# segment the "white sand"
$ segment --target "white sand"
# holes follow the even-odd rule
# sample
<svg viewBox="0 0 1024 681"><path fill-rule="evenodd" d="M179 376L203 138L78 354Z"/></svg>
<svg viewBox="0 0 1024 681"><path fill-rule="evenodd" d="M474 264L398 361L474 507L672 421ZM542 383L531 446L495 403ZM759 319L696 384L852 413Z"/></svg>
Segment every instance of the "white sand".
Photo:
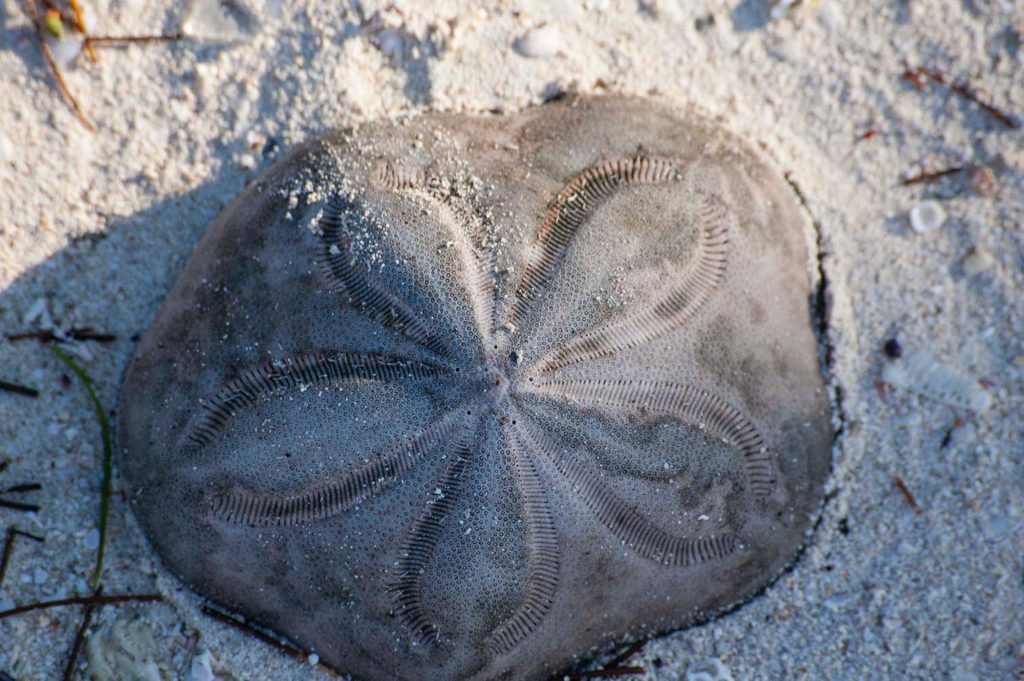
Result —
<svg viewBox="0 0 1024 681"><path fill-rule="evenodd" d="M188 254L212 218L270 159L261 154L269 139L283 147L352 121L428 109L474 111L519 109L559 89L642 94L703 109L766 150L800 187L820 228L833 305L830 327L844 427L836 452L832 495L811 545L794 569L757 600L710 624L650 642L635 660L657 679L685 678L705 658L718 657L736 679L1011 679L1024 665L1024 136L940 85L915 90L900 77L906 64L932 66L967 81L1006 112L1024 114L1024 6L1017 0L820 0L769 22L761 0L628 0L393 3L366 0L362 10L294 9L291 2L254 2L263 24L254 39L227 47L196 41L103 51L96 66L80 58L66 78L99 131L88 134L59 97L17 0L0 3L0 328L5 334L38 327L50 316L57 327L88 326L119 335L113 344L75 343L107 406L113 406L133 336L144 331ZM0 342L0 379L37 387L39 400L0 392L0 460L11 459L0 486L38 480L45 490L20 497L42 503L37 515L0 509L0 531L11 524L46 537L45 545L19 540L0 594L0 608L87 590L98 503L100 436L80 386L61 386L62 366L36 342ZM111 622L142 622L170 679L186 676L197 652L210 650L222 679L310 678L309 668L198 613L196 597L163 573L119 497L114 500L105 584L108 593L162 591L173 603L101 609L93 640L112 641ZM20 680L59 678L81 611L65 608L0 621L0 670ZM184 13L178 4L159 0L85 0L97 34L175 31ZM986 162L999 181L995 196L981 197L963 174L903 188L903 173ZM906 215L923 198L938 199L948 218L936 231L918 235ZM885 374L897 386L882 391L883 343L894 335L915 360ZM951 405L980 396L991 403L982 413ZM918 515L893 484L898 475L917 499ZM528 30L545 22L556 28L517 43ZM933 357L943 369L921 373Z"/></svg>

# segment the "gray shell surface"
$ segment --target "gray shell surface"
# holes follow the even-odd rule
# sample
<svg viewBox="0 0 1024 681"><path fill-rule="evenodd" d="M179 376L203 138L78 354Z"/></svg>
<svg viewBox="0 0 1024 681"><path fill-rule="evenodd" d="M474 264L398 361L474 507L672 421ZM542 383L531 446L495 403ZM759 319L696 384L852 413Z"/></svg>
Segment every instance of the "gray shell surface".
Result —
<svg viewBox="0 0 1024 681"><path fill-rule="evenodd" d="M430 115L336 132L300 148L266 172L220 215L198 246L130 363L120 400L119 459L133 508L161 557L197 591L292 639L331 666L360 678L542 678L605 646L698 622L754 596L794 559L818 509L830 461L830 411L812 331L804 217L789 186L748 148L713 124L644 100L573 98L507 116Z"/></svg>

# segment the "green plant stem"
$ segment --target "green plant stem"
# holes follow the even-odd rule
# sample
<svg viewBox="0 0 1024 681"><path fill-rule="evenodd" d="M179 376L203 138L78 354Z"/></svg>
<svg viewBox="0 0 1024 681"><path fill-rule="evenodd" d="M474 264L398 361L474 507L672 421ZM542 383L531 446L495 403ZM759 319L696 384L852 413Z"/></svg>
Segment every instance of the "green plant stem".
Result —
<svg viewBox="0 0 1024 681"><path fill-rule="evenodd" d="M65 352L55 344L50 343L46 346L70 369L84 386L94 407L100 425L103 449L100 509L98 525L99 535L98 549L94 571L91 580L91 585L95 590L100 584L103 567L112 483L112 450L109 421L92 381L80 366Z"/></svg>

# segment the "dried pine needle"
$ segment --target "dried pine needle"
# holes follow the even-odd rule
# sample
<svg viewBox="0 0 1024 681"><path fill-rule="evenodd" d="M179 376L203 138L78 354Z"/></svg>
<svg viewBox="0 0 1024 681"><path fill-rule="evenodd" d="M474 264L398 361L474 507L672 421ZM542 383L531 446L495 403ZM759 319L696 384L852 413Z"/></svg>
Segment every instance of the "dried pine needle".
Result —
<svg viewBox="0 0 1024 681"><path fill-rule="evenodd" d="M85 41L84 46L91 61L94 63L98 62L98 58L94 48L88 39L89 37L86 28L82 10L78 0L69 0L70 7L74 15L77 30L85 37Z"/></svg>

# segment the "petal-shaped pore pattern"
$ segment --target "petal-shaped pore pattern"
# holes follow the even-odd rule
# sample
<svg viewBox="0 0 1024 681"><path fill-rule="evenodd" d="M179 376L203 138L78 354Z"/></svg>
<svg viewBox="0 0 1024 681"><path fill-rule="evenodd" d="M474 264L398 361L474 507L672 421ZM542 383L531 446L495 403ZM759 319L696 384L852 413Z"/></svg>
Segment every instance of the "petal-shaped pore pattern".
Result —
<svg viewBox="0 0 1024 681"><path fill-rule="evenodd" d="M478 118L433 113L412 121L366 124L308 145L252 184L204 238L132 361L119 405L119 447L131 502L161 556L196 588L290 638L339 670L366 679L548 678L588 651L629 636L693 624L760 591L792 559L813 519L828 466L829 415L809 319L804 222L787 184L752 151L720 128L645 101L571 98L513 116Z"/></svg>
<svg viewBox="0 0 1024 681"><path fill-rule="evenodd" d="M668 282L656 296L652 304L631 309L619 318L602 324L579 335L554 350L539 362L537 368L539 372L550 371L574 364L611 355L646 343L684 324L711 295L725 273L728 256L731 215L722 201L716 196L702 193L696 196L697 242L693 259L675 281Z"/></svg>

